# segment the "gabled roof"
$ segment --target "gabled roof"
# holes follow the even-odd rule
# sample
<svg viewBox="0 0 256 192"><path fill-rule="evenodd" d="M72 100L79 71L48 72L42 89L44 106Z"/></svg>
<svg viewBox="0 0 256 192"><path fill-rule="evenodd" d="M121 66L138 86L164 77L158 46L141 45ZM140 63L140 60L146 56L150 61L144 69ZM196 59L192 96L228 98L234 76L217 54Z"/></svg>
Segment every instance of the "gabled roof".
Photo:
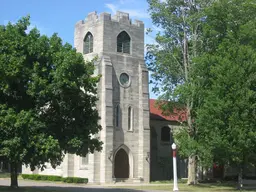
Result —
<svg viewBox="0 0 256 192"><path fill-rule="evenodd" d="M156 104L157 100L153 99L150 99L150 119L159 120L172 121L181 122L186 121L186 116L184 110L183 112L179 112L168 115L163 114L163 112L159 106L159 105Z"/></svg>

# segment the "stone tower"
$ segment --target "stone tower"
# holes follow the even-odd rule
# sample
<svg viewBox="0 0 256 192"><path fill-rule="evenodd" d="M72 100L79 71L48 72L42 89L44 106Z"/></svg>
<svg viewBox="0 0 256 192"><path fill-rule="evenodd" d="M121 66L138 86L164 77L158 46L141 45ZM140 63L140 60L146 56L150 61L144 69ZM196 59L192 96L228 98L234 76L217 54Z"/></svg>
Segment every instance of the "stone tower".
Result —
<svg viewBox="0 0 256 192"><path fill-rule="evenodd" d="M97 152L93 154L89 154L88 167L88 174L89 182L96 183L108 183L125 179L131 182L149 182L150 174L149 168L150 144L149 105L148 76L148 72L144 60L144 26L143 22L135 20L132 24L128 13L119 12L113 17L107 13L102 13L98 16L96 12L88 13L87 18L83 21L76 22L74 44L77 51L83 53L85 60L94 58L97 54L98 58L95 74L101 74L102 77L98 85L98 108L101 119L100 122L102 129L98 136L104 144L102 152Z"/></svg>

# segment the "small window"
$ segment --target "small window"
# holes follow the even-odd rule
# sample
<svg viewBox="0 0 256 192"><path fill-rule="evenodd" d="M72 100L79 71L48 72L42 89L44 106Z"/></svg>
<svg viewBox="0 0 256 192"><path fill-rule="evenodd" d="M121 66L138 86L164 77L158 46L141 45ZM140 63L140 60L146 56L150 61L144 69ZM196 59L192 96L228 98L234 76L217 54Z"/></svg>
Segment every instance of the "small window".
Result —
<svg viewBox="0 0 256 192"><path fill-rule="evenodd" d="M120 33L117 37L117 52L126 53L130 54L130 36L124 31Z"/></svg>
<svg viewBox="0 0 256 192"><path fill-rule="evenodd" d="M133 111L132 107L129 107L128 110L128 131L132 131L133 129Z"/></svg>
<svg viewBox="0 0 256 192"><path fill-rule="evenodd" d="M81 165L84 166L88 165L88 155L87 153L86 157L81 157Z"/></svg>
<svg viewBox="0 0 256 192"><path fill-rule="evenodd" d="M162 128L161 131L161 141L166 142L170 142L171 137L170 133L171 135L170 130L170 128L166 126Z"/></svg>
<svg viewBox="0 0 256 192"><path fill-rule="evenodd" d="M88 32L85 37L84 40L84 45L83 50L84 54L87 54L93 52L93 37L91 33L89 32Z"/></svg>
<svg viewBox="0 0 256 192"><path fill-rule="evenodd" d="M118 104L115 108L115 127L118 128L119 127L120 115L120 107Z"/></svg>

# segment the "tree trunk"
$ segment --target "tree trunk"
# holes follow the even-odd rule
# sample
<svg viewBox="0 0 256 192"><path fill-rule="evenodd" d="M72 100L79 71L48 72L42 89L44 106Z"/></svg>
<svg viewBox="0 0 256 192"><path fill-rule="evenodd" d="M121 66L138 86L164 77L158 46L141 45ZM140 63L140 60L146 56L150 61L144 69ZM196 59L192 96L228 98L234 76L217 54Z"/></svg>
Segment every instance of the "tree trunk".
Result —
<svg viewBox="0 0 256 192"><path fill-rule="evenodd" d="M186 21L187 17L187 14L184 8L182 12L183 24L183 48L182 46L183 56L184 73L185 81L186 83L191 84L190 77L191 60L189 56L190 56L190 52L188 48L189 47L188 42L188 35L186 27L188 26L188 22ZM192 185L197 184L197 176L196 178L197 172L197 159L195 155L191 155L189 156L188 169L188 179L187 184ZM191 98L188 98L186 103L187 113L188 132L191 138L193 138L196 133L192 125L193 124L192 122L191 111L193 107L193 98L189 97ZM192 43L193 43L191 56L196 58L197 52L196 48L197 38L197 32L196 30L191 32L193 33L192 37ZM186 5L188 1L184 0L184 5Z"/></svg>
<svg viewBox="0 0 256 192"><path fill-rule="evenodd" d="M0 172L3 172L3 161L1 161L0 164Z"/></svg>
<svg viewBox="0 0 256 192"><path fill-rule="evenodd" d="M197 184L196 171L197 165L196 160L196 156L192 155L189 157L188 166L188 179L187 183L188 185L192 185Z"/></svg>
<svg viewBox="0 0 256 192"><path fill-rule="evenodd" d="M197 184L197 176L196 178L197 170L197 159L195 154L189 156L188 167L188 179L187 184L189 185L193 185ZM195 133L195 129L194 131L192 124L191 109L191 105L193 105L192 101L187 100L187 113L188 129L188 133L191 138L193 138Z"/></svg>
<svg viewBox="0 0 256 192"><path fill-rule="evenodd" d="M238 177L238 188L240 191L243 187L243 168L244 167L240 166Z"/></svg>
<svg viewBox="0 0 256 192"><path fill-rule="evenodd" d="M18 178L17 167L17 163L11 163L11 187L14 188L18 188Z"/></svg>

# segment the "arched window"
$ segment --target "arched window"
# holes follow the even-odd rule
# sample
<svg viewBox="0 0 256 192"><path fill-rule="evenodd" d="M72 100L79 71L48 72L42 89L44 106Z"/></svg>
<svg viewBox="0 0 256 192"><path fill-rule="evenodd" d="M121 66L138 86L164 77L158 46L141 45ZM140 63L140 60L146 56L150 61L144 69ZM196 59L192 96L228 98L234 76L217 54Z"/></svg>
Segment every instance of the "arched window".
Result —
<svg viewBox="0 0 256 192"><path fill-rule="evenodd" d="M161 141L166 142L170 142L171 137L170 128L166 126L164 127L162 127L161 132Z"/></svg>
<svg viewBox="0 0 256 192"><path fill-rule="evenodd" d="M130 36L124 31L120 33L117 37L117 52L126 53L130 54Z"/></svg>
<svg viewBox="0 0 256 192"><path fill-rule="evenodd" d="M118 105L116 105L115 110L115 127L118 128L119 127L120 117L120 106Z"/></svg>
<svg viewBox="0 0 256 192"><path fill-rule="evenodd" d="M132 131L133 129L133 110L131 106L128 108L128 131Z"/></svg>
<svg viewBox="0 0 256 192"><path fill-rule="evenodd" d="M93 35L89 32L88 32L85 37L84 40L83 53L85 54L93 52Z"/></svg>

